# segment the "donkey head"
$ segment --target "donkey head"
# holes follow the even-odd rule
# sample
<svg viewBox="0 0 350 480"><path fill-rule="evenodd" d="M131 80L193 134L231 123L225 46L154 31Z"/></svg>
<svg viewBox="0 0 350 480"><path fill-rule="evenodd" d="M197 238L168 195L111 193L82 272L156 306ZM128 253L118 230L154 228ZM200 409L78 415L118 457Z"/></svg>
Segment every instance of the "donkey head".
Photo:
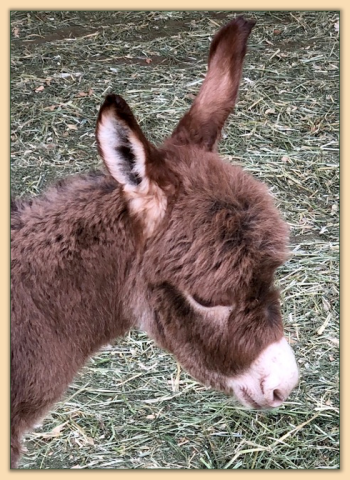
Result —
<svg viewBox="0 0 350 480"><path fill-rule="evenodd" d="M213 39L210 50L208 71L199 93L190 109L181 120L170 138L159 149L152 145L145 137L126 102L119 96L109 94L100 110L96 131L99 150L109 172L121 184L123 198L133 219L139 246L134 274L137 287L135 291L135 314L141 319L140 324L160 345L173 353L190 374L205 384L235 395L242 404L256 408L270 408L280 405L297 383L298 371L293 353L284 336L278 292L274 287L274 272L287 258L288 229L275 207L267 188L240 168L223 162L215 151L223 126L236 101L248 37L255 22L238 17L222 28Z"/></svg>

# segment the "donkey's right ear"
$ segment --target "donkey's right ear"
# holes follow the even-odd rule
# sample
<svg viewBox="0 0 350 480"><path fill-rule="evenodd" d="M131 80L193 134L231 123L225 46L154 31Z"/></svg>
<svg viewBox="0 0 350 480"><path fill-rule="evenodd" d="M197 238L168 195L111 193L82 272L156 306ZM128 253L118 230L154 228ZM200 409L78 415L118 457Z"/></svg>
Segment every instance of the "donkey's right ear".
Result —
<svg viewBox="0 0 350 480"><path fill-rule="evenodd" d="M125 191L131 191L136 189L146 177L146 166L147 158L150 154L151 145L144 136L131 110L123 98L118 95L111 94L106 97L104 102L100 109L96 129L96 136L99 152L109 172L119 183L123 185Z"/></svg>
<svg viewBox="0 0 350 480"><path fill-rule="evenodd" d="M221 28L214 37L211 44L209 56L208 69L206 76L198 94L189 110L180 121L173 133L172 138L175 143L184 145L189 144L196 145L203 149L210 151L216 150L216 145L221 135L221 131L229 113L233 110L237 97L243 66L243 62L246 52L248 38L252 29L255 24L255 20L246 20L240 15Z"/></svg>

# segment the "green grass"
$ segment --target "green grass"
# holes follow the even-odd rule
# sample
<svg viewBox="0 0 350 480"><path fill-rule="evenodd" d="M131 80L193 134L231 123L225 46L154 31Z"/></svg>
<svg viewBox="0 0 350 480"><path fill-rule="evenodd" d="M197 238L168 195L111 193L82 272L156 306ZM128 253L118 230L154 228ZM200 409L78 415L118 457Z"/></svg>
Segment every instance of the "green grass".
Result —
<svg viewBox="0 0 350 480"><path fill-rule="evenodd" d="M291 228L291 258L278 272L277 280L281 288L286 334L295 351L301 374L300 384L284 406L274 412L250 412L236 406L232 399L203 387L186 374L169 354L160 350L142 332L133 332L97 354L73 382L63 402L56 405L41 427L26 436L27 452L19 466L30 469L76 468L257 469L336 469L340 468L339 447L339 38L337 12L260 12L242 12L257 20L249 44L237 107L226 126L220 152L227 160L238 163L269 185L278 205ZM235 15L231 12L37 12L15 11L11 13L11 188L14 195L39 194L52 179L100 167L94 135L97 112L105 94L112 91L124 95L150 139L157 143L171 133L177 121L189 106L204 77L210 39L220 26Z"/></svg>

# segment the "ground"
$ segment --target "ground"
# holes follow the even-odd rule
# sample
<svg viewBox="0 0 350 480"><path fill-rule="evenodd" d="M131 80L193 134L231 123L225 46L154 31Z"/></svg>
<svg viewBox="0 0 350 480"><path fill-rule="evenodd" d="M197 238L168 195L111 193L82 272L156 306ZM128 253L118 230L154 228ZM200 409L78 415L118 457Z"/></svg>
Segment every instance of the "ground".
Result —
<svg viewBox="0 0 350 480"><path fill-rule="evenodd" d="M240 164L254 175L267 183L291 229L291 258L278 272L277 281L281 289L286 334L295 351L301 374L300 384L283 407L271 412L250 412L235 406L231 399L201 386L185 373L170 355L160 350L141 332L132 332L95 356L71 386L64 401L55 406L40 428L26 437L26 452L19 467L30 469L78 468L257 469L339 469L339 74L339 12L241 12L258 21L250 38L236 111L227 123L220 151L224 159ZM94 131L98 108L107 92L119 93L127 100L151 141L158 143L171 133L181 115L188 108L204 77L210 40L218 28L238 13L196 11L176 12L12 11L11 16L11 187L13 195L39 194L54 178L102 167L97 154Z"/></svg>

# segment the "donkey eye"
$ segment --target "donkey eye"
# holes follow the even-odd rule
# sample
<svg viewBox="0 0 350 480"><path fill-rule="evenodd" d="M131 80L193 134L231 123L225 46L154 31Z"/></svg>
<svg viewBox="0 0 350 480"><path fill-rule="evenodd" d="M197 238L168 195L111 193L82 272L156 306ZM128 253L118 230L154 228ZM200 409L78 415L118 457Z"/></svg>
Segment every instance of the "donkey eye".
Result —
<svg viewBox="0 0 350 480"><path fill-rule="evenodd" d="M203 298L197 294L192 295L188 295L188 299L193 306L199 308L204 308L209 310L218 312L220 311L223 313L231 312L234 307L233 303L228 301L229 300L223 298L212 300L208 300Z"/></svg>
<svg viewBox="0 0 350 480"><path fill-rule="evenodd" d="M197 295L193 295L192 297L197 303L203 307L209 308L217 306L219 306L219 305L212 301L206 300L201 297Z"/></svg>
<svg viewBox="0 0 350 480"><path fill-rule="evenodd" d="M221 316L225 317L231 313L234 307L234 302L229 302L224 295L210 300L204 298L197 294L191 294L188 292L184 292L185 297L186 297L188 302L192 307L196 311L206 315L212 315L221 317Z"/></svg>

